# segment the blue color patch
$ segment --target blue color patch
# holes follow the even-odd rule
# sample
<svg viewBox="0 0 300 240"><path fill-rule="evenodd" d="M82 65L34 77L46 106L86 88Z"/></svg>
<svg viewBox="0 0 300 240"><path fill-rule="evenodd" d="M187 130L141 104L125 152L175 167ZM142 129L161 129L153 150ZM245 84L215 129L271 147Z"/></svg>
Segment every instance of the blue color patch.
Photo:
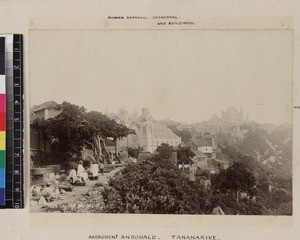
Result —
<svg viewBox="0 0 300 240"><path fill-rule="evenodd" d="M3 169L0 168L0 188L5 188L5 169L1 168Z"/></svg>
<svg viewBox="0 0 300 240"><path fill-rule="evenodd" d="M0 205L5 205L5 188L0 188Z"/></svg>

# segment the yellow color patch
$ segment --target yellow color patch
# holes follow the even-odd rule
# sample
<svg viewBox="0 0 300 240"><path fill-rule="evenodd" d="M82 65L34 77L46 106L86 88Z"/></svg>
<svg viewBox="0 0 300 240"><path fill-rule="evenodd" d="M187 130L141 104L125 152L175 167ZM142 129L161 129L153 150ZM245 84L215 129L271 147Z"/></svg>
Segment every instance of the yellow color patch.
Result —
<svg viewBox="0 0 300 240"><path fill-rule="evenodd" d="M6 136L5 131L0 131L0 150L5 150L6 148L5 144Z"/></svg>

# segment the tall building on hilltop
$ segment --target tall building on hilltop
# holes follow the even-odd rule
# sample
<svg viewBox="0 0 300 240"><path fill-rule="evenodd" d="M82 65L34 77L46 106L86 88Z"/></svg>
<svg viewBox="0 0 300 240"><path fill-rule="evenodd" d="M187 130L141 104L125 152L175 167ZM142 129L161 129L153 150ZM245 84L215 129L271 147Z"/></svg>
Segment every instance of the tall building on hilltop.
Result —
<svg viewBox="0 0 300 240"><path fill-rule="evenodd" d="M129 121L130 120L129 117L128 111L124 108L126 107L122 107L118 112L117 115L119 119L118 119L120 123L125 124L127 124Z"/></svg>
<svg viewBox="0 0 300 240"><path fill-rule="evenodd" d="M230 106L226 111L222 110L221 113L221 119L222 119L224 123L235 124L243 124L241 123L245 122L244 116L244 112L243 109L238 110L234 107Z"/></svg>
<svg viewBox="0 0 300 240"><path fill-rule="evenodd" d="M142 108L142 119L145 121L151 121L152 119L150 112L150 108Z"/></svg>

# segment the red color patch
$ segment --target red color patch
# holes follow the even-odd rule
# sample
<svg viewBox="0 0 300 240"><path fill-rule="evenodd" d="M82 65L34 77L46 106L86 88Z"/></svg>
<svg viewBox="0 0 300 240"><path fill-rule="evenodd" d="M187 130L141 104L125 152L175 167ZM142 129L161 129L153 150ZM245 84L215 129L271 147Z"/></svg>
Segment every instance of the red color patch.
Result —
<svg viewBox="0 0 300 240"><path fill-rule="evenodd" d="M0 131L6 131L6 113L4 112L0 112Z"/></svg>

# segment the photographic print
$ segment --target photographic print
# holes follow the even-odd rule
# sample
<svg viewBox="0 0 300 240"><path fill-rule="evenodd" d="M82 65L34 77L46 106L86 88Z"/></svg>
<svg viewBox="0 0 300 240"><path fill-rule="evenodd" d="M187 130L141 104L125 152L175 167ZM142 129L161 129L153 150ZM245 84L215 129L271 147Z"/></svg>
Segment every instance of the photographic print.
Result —
<svg viewBox="0 0 300 240"><path fill-rule="evenodd" d="M30 30L30 208L31 212L64 213L99 213L225 215L292 215L292 65L292 31L287 30Z"/></svg>

